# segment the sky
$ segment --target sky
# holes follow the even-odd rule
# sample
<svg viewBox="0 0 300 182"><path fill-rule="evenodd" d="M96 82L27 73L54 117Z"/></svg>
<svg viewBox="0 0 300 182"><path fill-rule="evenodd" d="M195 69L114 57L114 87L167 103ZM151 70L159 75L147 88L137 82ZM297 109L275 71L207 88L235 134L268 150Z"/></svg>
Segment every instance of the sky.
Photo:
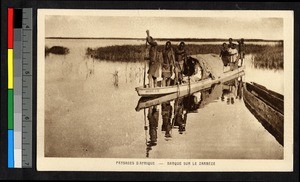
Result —
<svg viewBox="0 0 300 182"><path fill-rule="evenodd" d="M79 16L57 15L47 15L45 18L45 37L83 37L87 38L91 37L108 38L145 38L147 28L150 32L150 35L156 38L223 38L227 39L229 37L234 38L277 40L283 40L283 18L255 18L255 14L253 17L229 17L158 17L129 17L95 16Z"/></svg>

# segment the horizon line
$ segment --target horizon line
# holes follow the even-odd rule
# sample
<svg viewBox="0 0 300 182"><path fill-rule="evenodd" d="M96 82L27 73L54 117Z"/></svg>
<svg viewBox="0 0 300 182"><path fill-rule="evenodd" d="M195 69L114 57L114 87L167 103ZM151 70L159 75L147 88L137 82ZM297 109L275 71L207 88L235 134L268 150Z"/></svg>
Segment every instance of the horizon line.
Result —
<svg viewBox="0 0 300 182"><path fill-rule="evenodd" d="M130 38L112 37L45 37L45 39L108 39L131 40L145 40L145 38ZM154 39L162 41L167 40L174 40L172 41L180 40L197 41L201 40L202 41L228 41L229 38L156 38ZM281 39L260 39L254 38L250 39L248 38L244 38L245 41L254 41L271 42L283 42L283 40ZM234 40L241 40L239 39L231 38Z"/></svg>

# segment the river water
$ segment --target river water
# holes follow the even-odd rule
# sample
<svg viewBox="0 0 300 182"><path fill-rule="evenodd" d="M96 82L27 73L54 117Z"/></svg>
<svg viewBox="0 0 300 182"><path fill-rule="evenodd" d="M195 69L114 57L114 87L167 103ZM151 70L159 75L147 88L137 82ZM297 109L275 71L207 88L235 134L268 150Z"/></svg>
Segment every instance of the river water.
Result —
<svg viewBox="0 0 300 182"><path fill-rule="evenodd" d="M88 157L111 158L162 158L215 159L283 159L283 147L275 139L246 108L242 98L236 98L238 91L237 87L232 86L236 81L218 85L207 90L200 91L190 96L172 99L167 102L161 102L157 105L136 111L140 99L134 88L143 85L144 63L127 63L95 60L85 56L86 47L106 46L110 43L101 40L91 42L76 40L46 40L46 46L61 45L70 48L70 53L64 56L49 54L45 60L45 157ZM246 67L246 73L242 81L254 81L263 85L268 88L283 94L283 71L263 70L253 68L251 62L252 55L248 55L245 63ZM114 44L122 44L122 40Z"/></svg>

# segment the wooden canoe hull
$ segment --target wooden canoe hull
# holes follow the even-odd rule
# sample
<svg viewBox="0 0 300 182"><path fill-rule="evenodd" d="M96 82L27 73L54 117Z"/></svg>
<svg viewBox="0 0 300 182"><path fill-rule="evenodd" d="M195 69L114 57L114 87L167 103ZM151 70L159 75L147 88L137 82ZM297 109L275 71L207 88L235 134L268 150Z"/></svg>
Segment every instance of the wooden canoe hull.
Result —
<svg viewBox="0 0 300 182"><path fill-rule="evenodd" d="M230 80L239 76L243 76L245 74L244 72L244 68L240 68L232 71L229 71L225 73L221 76L217 78L213 79L210 78L193 83L184 83L186 84L172 86L162 87L149 88L137 87L136 90L139 96L146 97L155 97L160 95L164 95L168 94L177 93L181 95L180 93L189 92L194 92L197 90L208 88L213 84L226 81L226 80Z"/></svg>
<svg viewBox="0 0 300 182"><path fill-rule="evenodd" d="M264 87L260 87L255 84L253 84L245 83L244 88L244 90L243 99L246 106L249 110L258 120L276 139L281 145L284 145L283 141L284 137L284 123L283 104L283 100L279 99L277 93L273 94L266 89L261 89ZM270 94L267 97L263 94L268 93ZM274 99L277 103L274 107Z"/></svg>
<svg viewBox="0 0 300 182"><path fill-rule="evenodd" d="M192 94L196 92L205 90L210 88L215 85L215 84L212 84L207 87L208 88L199 89L195 89L178 92L164 95L155 97L141 97L137 104L136 111L140 111L142 109L147 108L151 106L159 105L165 102L167 102L175 99L178 98L184 97L188 95ZM233 77L228 77L217 83L216 84L223 84L231 81L238 78L239 77L243 75L236 75Z"/></svg>

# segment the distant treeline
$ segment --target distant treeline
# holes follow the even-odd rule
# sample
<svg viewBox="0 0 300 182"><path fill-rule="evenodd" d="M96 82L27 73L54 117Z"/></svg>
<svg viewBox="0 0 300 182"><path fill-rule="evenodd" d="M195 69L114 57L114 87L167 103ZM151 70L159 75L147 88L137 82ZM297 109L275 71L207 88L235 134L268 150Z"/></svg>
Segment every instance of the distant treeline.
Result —
<svg viewBox="0 0 300 182"><path fill-rule="evenodd" d="M95 49L87 48L86 53L90 57L101 60L130 62L143 61L147 51L144 45L117 45L115 46L100 47ZM246 45L246 54L253 54L253 63L254 67L258 68L277 69L283 69L283 43L273 45L256 45L252 44ZM208 53L219 54L222 46L214 44L201 45L191 44L187 44L186 48L189 55L202 54L210 54ZM164 48L164 45L159 45L157 50L161 52Z"/></svg>
<svg viewBox="0 0 300 182"><path fill-rule="evenodd" d="M155 40L160 41L174 41L178 42L182 41L187 42L227 42L228 40L229 39L219 38L155 38ZM46 37L46 39L90 39L109 40L145 40L145 38L116 38L110 37L112 38L98 37ZM284 41L282 40L274 40L256 39L243 39L247 42L275 42L280 43ZM233 39L233 41L237 41L240 39Z"/></svg>
<svg viewBox="0 0 300 182"><path fill-rule="evenodd" d="M60 55L65 55L69 53L69 49L65 47L61 46L54 46L50 48L49 49L46 45L45 50L45 54L47 57L50 53Z"/></svg>

